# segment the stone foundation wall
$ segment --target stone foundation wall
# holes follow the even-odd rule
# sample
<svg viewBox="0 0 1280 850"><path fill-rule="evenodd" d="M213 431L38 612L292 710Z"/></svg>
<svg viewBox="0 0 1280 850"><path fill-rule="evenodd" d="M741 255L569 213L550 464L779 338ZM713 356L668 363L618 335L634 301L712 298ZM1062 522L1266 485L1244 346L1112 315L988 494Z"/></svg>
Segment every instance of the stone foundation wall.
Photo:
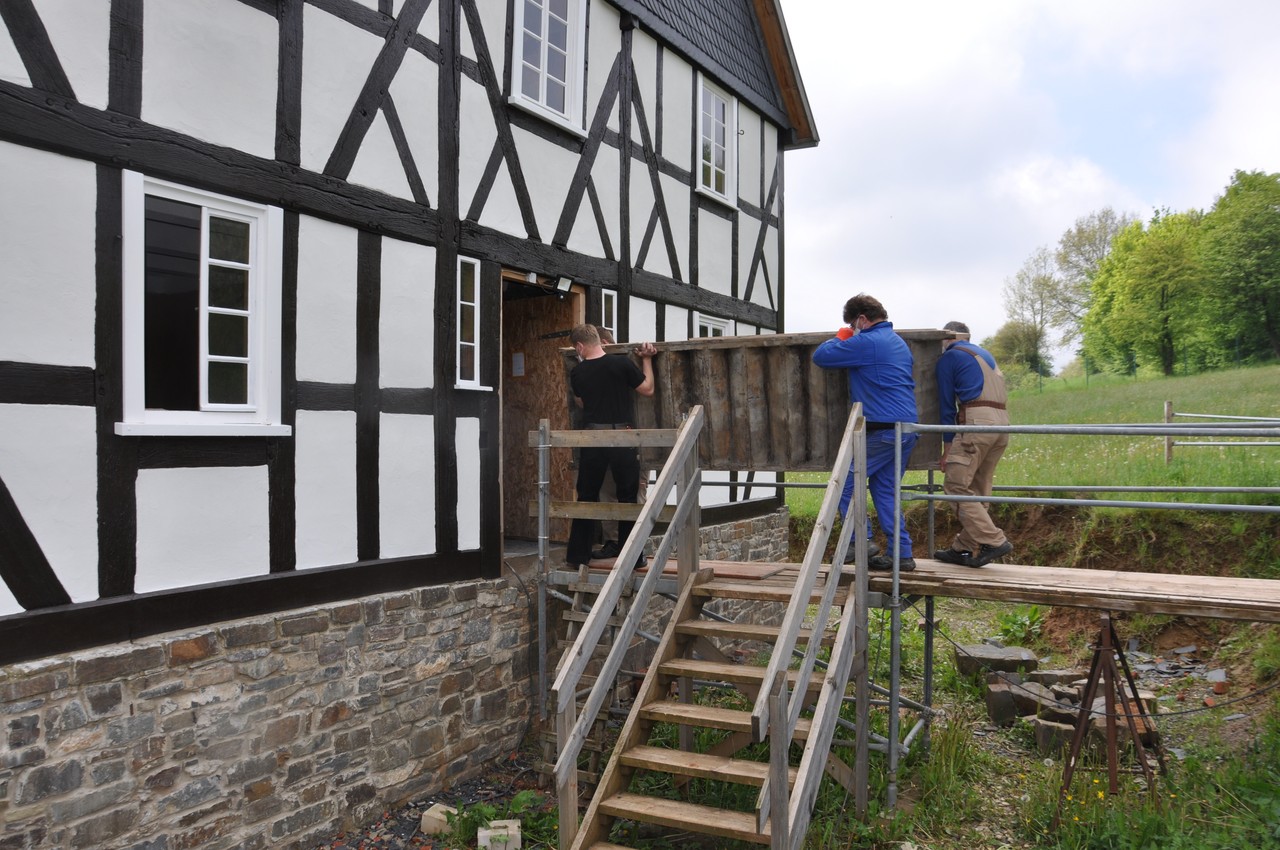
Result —
<svg viewBox="0 0 1280 850"><path fill-rule="evenodd" d="M307 850L341 830L374 820L384 809L472 778L494 759L519 747L532 711L529 670L536 637L527 597L500 579L402 592L256 618L0 668L0 850L87 848L250 850Z"/></svg>

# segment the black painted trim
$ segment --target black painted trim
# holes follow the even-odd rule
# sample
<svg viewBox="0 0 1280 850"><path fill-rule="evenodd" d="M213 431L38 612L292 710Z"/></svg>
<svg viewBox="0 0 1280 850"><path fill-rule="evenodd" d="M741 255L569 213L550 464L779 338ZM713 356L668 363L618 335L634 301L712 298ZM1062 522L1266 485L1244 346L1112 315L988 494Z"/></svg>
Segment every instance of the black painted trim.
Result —
<svg viewBox="0 0 1280 850"><path fill-rule="evenodd" d="M780 260L777 272L776 299L776 322L775 326L780 333L785 327L785 303L784 292L785 262L781 262L785 255L785 230L780 223L784 216L785 198L785 160L783 154L783 146L780 138L776 155L776 162L778 193L777 200L778 240L777 256Z"/></svg>
<svg viewBox="0 0 1280 850"><path fill-rule="evenodd" d="M356 411L356 393L354 384L335 384L311 381L298 381L297 386L297 409L309 411Z"/></svg>
<svg viewBox="0 0 1280 850"><path fill-rule="evenodd" d="M488 97L499 144L508 167L508 173L521 215L527 236L535 241L541 239L526 180L520 163L518 151L508 118L509 107L503 102L501 85L493 65L481 19L474 0L461 0L461 9L465 17L477 58L481 81Z"/></svg>
<svg viewBox="0 0 1280 850"><path fill-rule="evenodd" d="M108 108L112 112L136 118L141 114L142 89L143 21L143 0L111 0L110 18Z"/></svg>
<svg viewBox="0 0 1280 850"><path fill-rule="evenodd" d="M436 213L411 201L394 198L375 190L344 183L299 168L208 143L141 121L120 122L119 116L46 95L0 80L0 139L78 157L106 165L128 168L158 177L252 201L292 208L301 212L369 229L419 244L434 244L440 239Z"/></svg>
<svg viewBox="0 0 1280 850"><path fill-rule="evenodd" d="M484 170L466 215L466 220L478 221L483 211L503 160L503 153L500 139L495 141Z"/></svg>
<svg viewBox="0 0 1280 850"><path fill-rule="evenodd" d="M150 469L261 466L267 464L267 444L265 438L239 437L147 437L138 440L137 451L138 469Z"/></svg>
<svg viewBox="0 0 1280 850"><path fill-rule="evenodd" d="M34 88L66 98L76 100L75 93L53 46L43 22L36 9L33 0L5 0L0 5L0 17L7 26L16 49Z"/></svg>
<svg viewBox="0 0 1280 850"><path fill-rule="evenodd" d="M383 46L371 69L360 94L350 112L324 170L324 174L346 180L367 133L382 104L388 96L390 86L400 68L412 38L431 0L406 0L406 4L388 32Z"/></svg>
<svg viewBox="0 0 1280 850"><path fill-rule="evenodd" d="M381 239L376 234L360 231L357 242L356 319L356 471L357 557L361 560L374 560L380 556L379 472L380 449L380 415L381 403L379 381L380 368L379 339L381 257Z"/></svg>
<svg viewBox="0 0 1280 850"><path fill-rule="evenodd" d="M619 127L619 259L616 275L618 294L618 342L630 342L630 312L634 263L633 258L631 224L631 170L634 142L632 135L633 105L635 91L633 55L634 17L623 13L620 22L621 35L618 62L620 66L618 99Z"/></svg>
<svg viewBox="0 0 1280 850"><path fill-rule="evenodd" d="M438 80L438 200L440 235L436 250L436 274L434 300L436 310L435 357L434 429L436 469L435 485L436 505L436 543L438 553L457 552L458 536L457 513L458 473L456 446L455 396L466 395L452 389L456 375L456 339L458 256L461 228L458 218L460 199L459 179L461 90L459 5L454 2L440 2L439 7L439 29L442 58Z"/></svg>
<svg viewBox="0 0 1280 850"><path fill-rule="evenodd" d="M70 597L58 578L2 478L0 478L0 576L17 602L27 610L70 604Z"/></svg>
<svg viewBox="0 0 1280 850"><path fill-rule="evenodd" d="M614 62L597 106L588 135L579 157L576 170L571 182L552 241L553 245L562 246L567 245L597 156L606 130L609 116L619 92L621 69L621 60L619 56Z"/></svg>
<svg viewBox="0 0 1280 850"><path fill-rule="evenodd" d="M416 202L429 208L430 202L420 172L414 159L412 151L392 96L388 92L382 104L382 110L413 196Z"/></svg>
<svg viewBox="0 0 1280 850"><path fill-rule="evenodd" d="M275 154L277 160L294 165L301 164L302 67L304 30L303 24L304 12L304 0L279 0L278 55L279 85L277 91L277 106Z"/></svg>
<svg viewBox="0 0 1280 850"><path fill-rule="evenodd" d="M603 208L596 188L594 179L589 176L587 186L587 194L600 241L606 259L610 261L616 261L617 257L614 252L608 230L608 226Z"/></svg>
<svg viewBox="0 0 1280 850"><path fill-rule="evenodd" d="M390 414L403 414L432 415L434 411L435 397L434 391L429 388L382 388L381 393L381 411Z"/></svg>
<svg viewBox="0 0 1280 850"><path fill-rule="evenodd" d="M95 317L96 408L98 549L98 595L108 597L133 593L136 567L137 510L136 506L137 438L121 438L114 433L115 424L123 419L122 187L120 169L101 166L96 171L97 193L95 232L95 272L96 294Z"/></svg>
<svg viewBox="0 0 1280 850"><path fill-rule="evenodd" d="M110 644L128 642L164 632L195 629L212 630L211 620L222 622L329 604L348 603L363 596L411 590L482 578L480 553L470 552L446 556L420 556L311 569L207 585L191 589L146 594L59 607L0 618L0 666Z"/></svg>
<svg viewBox="0 0 1280 850"><path fill-rule="evenodd" d="M639 249L636 255L635 262L636 267L641 268L645 267L649 251L656 229L658 221L658 211L656 205L650 209L649 216Z"/></svg>
<svg viewBox="0 0 1280 850"><path fill-rule="evenodd" d="M91 406L95 404L95 385L94 370L89 367L62 366L8 361L0 361L0 404L25 404Z"/></svg>
<svg viewBox="0 0 1280 850"><path fill-rule="evenodd" d="M272 573L292 571L296 565L297 522L296 509L296 440L292 436L267 439L268 473L268 488L269 568ZM288 210L284 215L284 241L282 258L281 329L281 421L296 431L298 400L298 384L296 379L297 319L300 216Z"/></svg>
<svg viewBox="0 0 1280 850"><path fill-rule="evenodd" d="M488 482L499 482L502 477L501 436L502 429L500 396L498 392L482 393L469 393L478 397L480 481L486 484L480 488L479 511L479 543L482 554L482 574L487 578L497 578L500 573L503 549L501 488ZM504 369L502 337L502 265L494 262L483 262L480 267L481 297L481 339L489 342L482 350L480 377L483 385L500 388Z"/></svg>
<svg viewBox="0 0 1280 850"><path fill-rule="evenodd" d="M636 122L640 131L642 144L641 155L647 167L654 199L655 209L661 222L667 256L671 271L671 276L677 280L681 279L679 258L667 209L660 176L659 161L660 156L655 147L648 125L640 87L632 85L633 106ZM632 78L635 73L634 64L632 64Z"/></svg>

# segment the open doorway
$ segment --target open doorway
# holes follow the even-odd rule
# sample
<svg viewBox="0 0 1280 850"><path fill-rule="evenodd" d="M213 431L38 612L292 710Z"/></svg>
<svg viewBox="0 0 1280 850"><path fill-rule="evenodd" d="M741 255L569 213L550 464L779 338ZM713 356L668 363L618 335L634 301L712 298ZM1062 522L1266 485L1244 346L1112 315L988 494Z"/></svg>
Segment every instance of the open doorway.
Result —
<svg viewBox="0 0 1280 850"><path fill-rule="evenodd" d="M503 377L502 384L502 454L504 547L507 555L536 553L537 517L530 515L530 505L537 501L538 467L536 448L529 446L528 433L537 430L540 419L549 419L553 431L571 428L567 383L560 349L569 346L569 332L585 313L582 292L556 290L554 281L542 279L529 280L526 273L503 269L502 324ZM564 494L573 492L574 473L562 452L555 453L551 471L551 493ZM553 541L568 539L568 521L553 520L548 534Z"/></svg>

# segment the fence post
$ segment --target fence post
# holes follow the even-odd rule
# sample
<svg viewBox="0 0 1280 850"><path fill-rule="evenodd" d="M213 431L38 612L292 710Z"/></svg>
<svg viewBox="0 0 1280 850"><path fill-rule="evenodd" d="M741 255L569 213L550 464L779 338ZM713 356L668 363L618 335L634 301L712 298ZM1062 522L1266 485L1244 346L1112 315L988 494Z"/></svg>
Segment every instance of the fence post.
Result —
<svg viewBox="0 0 1280 850"><path fill-rule="evenodd" d="M1165 459L1166 465L1170 464L1172 460L1173 454L1174 439L1172 433L1165 436ZM1173 422L1173 409L1171 401L1167 400L1164 403L1164 420L1165 424L1169 424Z"/></svg>

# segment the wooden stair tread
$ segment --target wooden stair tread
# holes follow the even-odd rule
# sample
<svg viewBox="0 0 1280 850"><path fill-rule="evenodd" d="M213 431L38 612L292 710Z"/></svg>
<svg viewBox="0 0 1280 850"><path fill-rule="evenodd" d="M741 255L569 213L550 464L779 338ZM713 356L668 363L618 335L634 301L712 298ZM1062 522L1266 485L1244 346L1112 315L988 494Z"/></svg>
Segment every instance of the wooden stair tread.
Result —
<svg viewBox="0 0 1280 850"><path fill-rule="evenodd" d="M756 832L756 814L735 812L688 802L663 799L623 792L601 800L599 810L606 815L700 833L767 845L770 840L769 832L760 833Z"/></svg>
<svg viewBox="0 0 1280 850"><path fill-rule="evenodd" d="M762 685L766 671L765 667L759 666L708 661L693 659L676 658L662 663L658 670L664 675L675 677L685 677L742 684ZM816 670L809 680L809 691L819 690L823 683L823 676ZM787 670L788 681L794 686L798 671Z"/></svg>
<svg viewBox="0 0 1280 850"><path fill-rule="evenodd" d="M736 732L752 733L752 716L750 711L669 701L656 701L641 708L641 716L648 720L678 724L699 726ZM811 721L807 718L798 718L794 739L799 740L807 739L811 726Z"/></svg>
<svg viewBox="0 0 1280 850"><path fill-rule="evenodd" d="M750 623L725 622L709 620L689 620L676 625L677 633L734 639L749 639L775 643L782 627ZM806 628L799 631L799 642L807 643L814 631ZM830 645L834 639L834 632L824 632L821 637L822 645Z"/></svg>
<svg viewBox="0 0 1280 850"><path fill-rule="evenodd" d="M794 590L794 582L740 581L713 579L698 586L694 590L695 596L717 598L727 598L760 601L789 602ZM824 590L823 584L817 584L810 593L810 603L820 601ZM841 587L836 590L833 604L841 605L847 596L847 587Z"/></svg>
<svg viewBox="0 0 1280 850"><path fill-rule="evenodd" d="M768 777L770 767L768 763L746 760L711 754L686 752L682 750L641 745L630 748L622 753L619 758L623 764L636 768L760 787ZM795 778L795 768L789 770L789 782L793 785Z"/></svg>

